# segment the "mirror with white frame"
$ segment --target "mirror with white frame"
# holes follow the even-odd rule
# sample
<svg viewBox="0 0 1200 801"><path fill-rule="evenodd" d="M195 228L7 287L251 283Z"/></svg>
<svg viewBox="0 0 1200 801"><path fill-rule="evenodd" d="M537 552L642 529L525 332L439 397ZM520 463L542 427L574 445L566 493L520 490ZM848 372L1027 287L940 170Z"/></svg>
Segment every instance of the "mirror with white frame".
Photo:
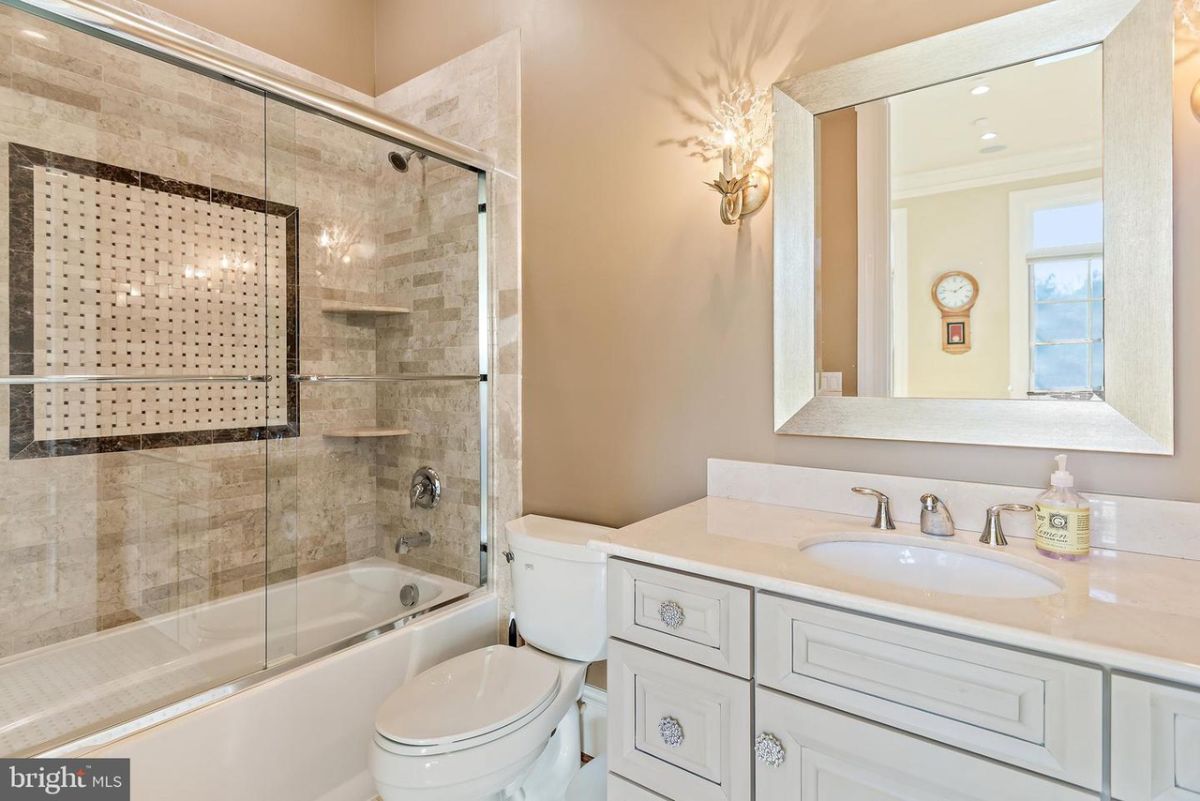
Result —
<svg viewBox="0 0 1200 801"><path fill-rule="evenodd" d="M1048 4L776 84L775 166L776 289L775 418L780 433L1163 453L1172 452L1171 205L1171 0L1056 0Z"/></svg>

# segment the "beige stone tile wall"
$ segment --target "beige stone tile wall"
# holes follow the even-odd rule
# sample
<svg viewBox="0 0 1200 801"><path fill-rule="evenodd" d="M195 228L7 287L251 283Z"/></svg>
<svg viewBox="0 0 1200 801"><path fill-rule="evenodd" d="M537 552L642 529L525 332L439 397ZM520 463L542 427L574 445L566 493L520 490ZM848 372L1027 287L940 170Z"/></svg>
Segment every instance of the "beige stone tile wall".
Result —
<svg viewBox="0 0 1200 801"><path fill-rule="evenodd" d="M478 386L419 386L404 396L375 384L305 384L300 387L301 436L284 439L0 462L0 657L381 553L394 532L406 530L408 476L416 463L437 463L451 480L437 517L438 549L415 563L464 580L478 580L479 454ZM430 162L401 176L386 164L386 145L364 133L6 8L0 8L0 138L300 207L299 360L286 369L313 374L353 374L450 368L475 372L473 335L478 315L474 274L457 268L476 259L474 175ZM325 300L415 305L411 319L394 320L323 312ZM370 440L326 436L342 428L394 424L413 428L413 438ZM0 225L0 314L7 315L7 225ZM0 397L0 445L7 454L8 397ZM285 383L272 381L270 403L278 406ZM8 219L7 193L0 193L0 219ZM7 351L8 326L0 321L0 347ZM436 282L431 275L444 267L455 272ZM6 151L0 147L0 174L7 174ZM272 358L283 345L268 339Z"/></svg>
<svg viewBox="0 0 1200 801"><path fill-rule="evenodd" d="M367 134L269 99L266 105L267 142L266 179L268 200L299 207L300 296L300 364L291 366L291 373L352 375L375 373L375 331L372 319L322 312L322 302L330 299L378 303L377 180L387 166L378 159L376 141ZM300 384L300 437L271 442L268 466L270 481L269 551L283 555L291 554L301 576L375 554L376 522L374 498L375 457L370 443L325 435L340 429L376 425L377 411L374 386L367 384Z"/></svg>
<svg viewBox="0 0 1200 801"><path fill-rule="evenodd" d="M389 297L404 297L412 313L379 322L377 346L378 371L384 374L479 375L479 328L478 175L428 158L414 163L392 195L386 221L379 283ZM480 388L477 381L383 383L377 390L381 425L407 428L413 433L392 449L381 443L376 502L380 521L380 549L392 553L397 536L428 530L434 544L397 555L400 562L476 585L480 579ZM442 498L435 509L412 508L408 496L413 471L424 465L433 467L443 480Z"/></svg>
<svg viewBox="0 0 1200 801"><path fill-rule="evenodd" d="M264 501L265 459L262 441L0 462L0 657L264 584L266 578ZM0 139L261 198L263 190L262 99L240 89L198 76L5 7L0 8ZM8 353L8 194L0 192L0 350ZM0 395L0 452L8 454L8 390ZM0 175L8 176L7 147L0 149Z"/></svg>
<svg viewBox="0 0 1200 801"><path fill-rule="evenodd" d="M489 314L491 364L489 370L489 418L490 424L489 515L490 585L496 588L501 600L497 635L503 638L511 603L510 583L505 561L499 556L506 546L503 536L504 523L521 515L521 387L520 200L520 33L513 31L382 94L376 101L377 109L418 126L484 151L496 160L487 199L490 285ZM466 431L465 414L457 427ZM419 267L412 270L414 283L420 274ZM456 428L451 418L445 418L450 430ZM464 565L471 556L464 551Z"/></svg>
<svg viewBox="0 0 1200 801"><path fill-rule="evenodd" d="M470 582L479 581L480 454L479 387L476 382L397 384L301 384L301 436L272 440L0 462L0 657L373 555L390 555L395 536L425 528L434 533L435 546L399 557L411 565ZM352 129L4 7L0 9L0 138L299 207L299 354L287 372L346 374L449 372L478 372L478 203L476 175L426 158L400 175L385 160L391 145ZM492 426L491 535L520 511L518 90L517 51L514 40L473 55L430 80L414 82L410 108L396 116L496 154L503 169L492 178L489 202L492 354L489 415ZM431 513L408 508L408 478L421 463L439 468L445 480L443 503ZM401 318L323 312L324 301L409 305L413 312ZM413 431L407 438L373 440L326 436L346 427L401 426ZM8 398L0 397L0 449L7 454ZM0 270L0 315L8 311L7 263ZM273 381L267 406L279 406L286 384ZM0 259L8 260L7 226L0 224ZM7 351L8 326L0 322L0 347ZM7 194L0 192L0 219L7 219ZM7 174L6 152L0 147L0 174ZM282 358L276 341L269 357Z"/></svg>

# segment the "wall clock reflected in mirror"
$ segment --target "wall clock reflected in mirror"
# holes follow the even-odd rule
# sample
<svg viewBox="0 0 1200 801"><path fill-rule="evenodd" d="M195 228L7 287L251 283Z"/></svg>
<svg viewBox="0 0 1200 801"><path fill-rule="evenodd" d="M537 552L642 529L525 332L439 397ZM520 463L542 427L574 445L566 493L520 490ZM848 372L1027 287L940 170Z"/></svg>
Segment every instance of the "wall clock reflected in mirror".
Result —
<svg viewBox="0 0 1200 801"><path fill-rule="evenodd" d="M943 351L953 354L967 353L971 348L970 313L978 297L979 291L978 283L974 276L964 271L948 271L937 277L933 283L931 294L935 304L941 312L942 344Z"/></svg>

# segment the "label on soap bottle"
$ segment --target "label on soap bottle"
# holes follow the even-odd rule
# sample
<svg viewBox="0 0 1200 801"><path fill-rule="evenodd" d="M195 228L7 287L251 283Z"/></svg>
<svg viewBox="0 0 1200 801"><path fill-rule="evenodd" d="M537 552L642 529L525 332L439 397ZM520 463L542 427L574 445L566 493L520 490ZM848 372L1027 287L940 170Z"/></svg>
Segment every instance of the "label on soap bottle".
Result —
<svg viewBox="0 0 1200 801"><path fill-rule="evenodd" d="M1090 549L1090 508L1084 507L1060 506L1038 502L1035 507L1035 543L1041 549L1072 556L1087 555Z"/></svg>

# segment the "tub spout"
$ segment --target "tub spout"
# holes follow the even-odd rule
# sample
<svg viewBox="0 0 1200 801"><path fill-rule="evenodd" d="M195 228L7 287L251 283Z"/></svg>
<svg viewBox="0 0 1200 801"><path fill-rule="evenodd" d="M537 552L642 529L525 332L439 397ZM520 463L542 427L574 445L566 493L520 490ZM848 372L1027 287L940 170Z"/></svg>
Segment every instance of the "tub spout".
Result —
<svg viewBox="0 0 1200 801"><path fill-rule="evenodd" d="M395 548L396 554L407 554L412 548L421 547L426 547L432 545L432 535L426 530L422 530L414 535L402 535L397 538Z"/></svg>

